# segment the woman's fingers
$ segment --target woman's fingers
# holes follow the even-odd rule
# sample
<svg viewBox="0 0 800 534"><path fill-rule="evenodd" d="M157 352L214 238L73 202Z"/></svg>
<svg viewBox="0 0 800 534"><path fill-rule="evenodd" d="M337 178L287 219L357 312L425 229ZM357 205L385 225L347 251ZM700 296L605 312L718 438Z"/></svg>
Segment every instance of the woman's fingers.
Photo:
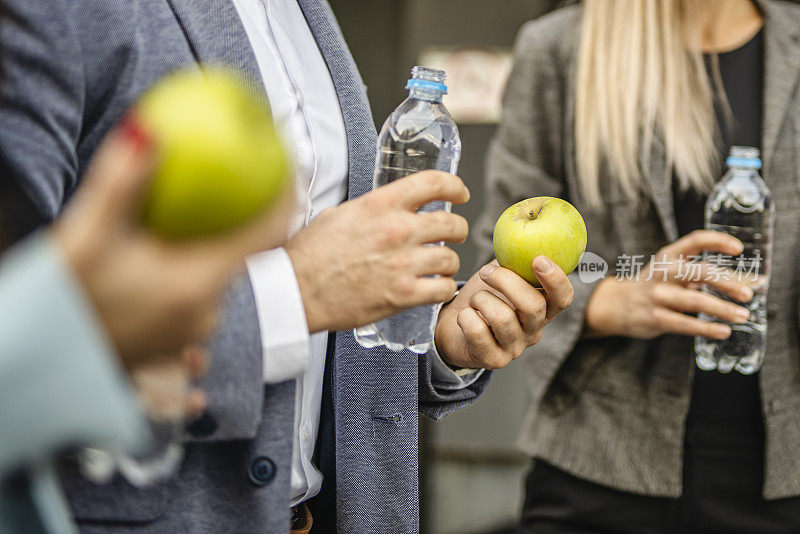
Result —
<svg viewBox="0 0 800 534"><path fill-rule="evenodd" d="M658 284L654 289L654 298L659 305L677 311L687 313L704 313L731 323L744 323L750 316L749 310L743 307L697 290L690 289L670 284Z"/></svg>
<svg viewBox="0 0 800 534"><path fill-rule="evenodd" d="M746 281L746 276L731 268L724 267L707 262L686 260L681 258L672 260L665 260L649 264L649 270L645 273L644 281L661 282L674 282L691 289L701 289L705 284L741 302L749 302L753 296L753 291L748 283L742 283Z"/></svg>
<svg viewBox="0 0 800 534"><path fill-rule="evenodd" d="M208 405L208 397L204 390L194 389L187 393L185 407L186 419L190 421L200 417L203 413Z"/></svg>
<svg viewBox="0 0 800 534"><path fill-rule="evenodd" d="M740 282L735 276L724 277L710 277L704 281L705 284L723 293L728 295L732 298L744 303L749 302L754 297L753 289L747 285Z"/></svg>
<svg viewBox="0 0 800 534"><path fill-rule="evenodd" d="M190 376L186 364L179 358L172 357L139 367L132 372L131 377L139 395L148 413L153 417L168 420L179 420L185 416L186 398L189 391Z"/></svg>
<svg viewBox="0 0 800 534"><path fill-rule="evenodd" d="M737 275L736 271L706 262L684 263L677 262L670 270L670 275L667 279L681 284L689 288L701 288L705 284L741 302L749 302L753 296L753 290L746 284L742 282L742 277Z"/></svg>
<svg viewBox="0 0 800 534"><path fill-rule="evenodd" d="M730 336L731 330L728 325L702 321L698 319L670 309L662 307L658 307L653 310L653 318L657 326L661 331L666 332L693 337L698 336L721 340L726 339Z"/></svg>
<svg viewBox="0 0 800 534"><path fill-rule="evenodd" d="M723 254L736 256L743 252L743 246L740 240L727 234L719 232L706 230L697 230L690 233L676 241L662 248L660 253L664 255L676 257L698 256L704 251L709 251L718 252Z"/></svg>
<svg viewBox="0 0 800 534"><path fill-rule="evenodd" d="M210 363L210 355L207 350L197 345L188 345L183 352L183 361L187 367L189 375L192 379L198 379L205 375L208 371Z"/></svg>
<svg viewBox="0 0 800 534"><path fill-rule="evenodd" d="M88 209L99 216L102 223L111 224L116 221L129 219L136 216L149 186L151 174L155 168L156 158L151 141L140 125L130 116L105 140L91 162L82 187L78 194L82 209Z"/></svg>

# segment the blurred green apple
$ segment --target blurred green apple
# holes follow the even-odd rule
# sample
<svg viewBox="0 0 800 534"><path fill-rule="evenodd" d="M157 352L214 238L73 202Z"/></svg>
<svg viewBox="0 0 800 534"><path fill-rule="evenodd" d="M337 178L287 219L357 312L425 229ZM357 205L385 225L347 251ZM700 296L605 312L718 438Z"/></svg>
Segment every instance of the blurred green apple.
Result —
<svg viewBox="0 0 800 534"><path fill-rule="evenodd" d="M513 271L535 286L541 286L532 268L532 261L539 255L547 256L569 275L576 267L585 251L587 240L587 231L582 216L569 202L553 197L534 197L510 206L499 218L494 229L493 240L495 256L501 266Z"/></svg>
<svg viewBox="0 0 800 534"><path fill-rule="evenodd" d="M179 72L157 83L133 108L133 118L153 140L159 159L152 185L143 207L143 217L146 225L164 237L182 239L220 233L243 224L268 209L287 187L291 179L286 153L277 134L267 105L250 94L236 73L220 68Z"/></svg>

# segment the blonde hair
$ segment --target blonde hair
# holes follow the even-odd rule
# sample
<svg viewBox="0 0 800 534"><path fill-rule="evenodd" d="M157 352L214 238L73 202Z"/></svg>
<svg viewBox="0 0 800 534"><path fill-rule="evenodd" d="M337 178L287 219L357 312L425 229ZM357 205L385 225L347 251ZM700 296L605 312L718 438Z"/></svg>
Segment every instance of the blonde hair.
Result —
<svg viewBox="0 0 800 534"><path fill-rule="evenodd" d="M644 171L639 162L647 165L655 134L662 136L666 151L666 172L675 175L681 188L708 189L718 171L716 157L719 135L714 110L715 87L721 87L717 68L713 77L709 77L699 44L698 3L705 0L585 0L578 57L575 118L577 169L584 199L592 206L600 206L600 173L604 166L615 176L626 196L636 202L642 188Z"/></svg>

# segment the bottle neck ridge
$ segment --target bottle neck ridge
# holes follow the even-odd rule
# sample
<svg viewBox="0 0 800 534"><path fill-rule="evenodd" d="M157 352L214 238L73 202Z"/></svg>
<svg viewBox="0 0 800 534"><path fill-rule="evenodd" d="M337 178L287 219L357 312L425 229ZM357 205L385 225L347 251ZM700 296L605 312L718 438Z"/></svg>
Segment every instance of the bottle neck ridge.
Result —
<svg viewBox="0 0 800 534"><path fill-rule="evenodd" d="M413 99L431 102L441 103L443 99L443 93L438 91L425 89L421 88L411 88L409 92L409 97Z"/></svg>

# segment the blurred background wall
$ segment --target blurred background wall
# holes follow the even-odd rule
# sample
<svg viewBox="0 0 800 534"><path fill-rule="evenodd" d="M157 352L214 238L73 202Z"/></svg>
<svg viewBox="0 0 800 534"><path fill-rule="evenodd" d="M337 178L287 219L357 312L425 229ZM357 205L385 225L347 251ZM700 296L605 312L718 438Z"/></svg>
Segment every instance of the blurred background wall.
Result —
<svg viewBox="0 0 800 534"><path fill-rule="evenodd" d="M521 505L523 479L528 468L528 460L516 452L513 443L529 402L518 364L512 364L508 369L497 372L487 393L478 403L440 422L421 421L421 452L422 532L429 534L491 534L504 532L516 519ZM517 32L523 23L539 16L556 6L554 0L330 0L368 89L376 126L380 127L388 115L408 95L404 88L410 70L428 50L483 49L495 52L510 51ZM463 146L460 174L473 193L470 205L455 209L472 221L481 210L484 155L497 124L485 123L459 123ZM462 259L461 279L468 278L475 268L475 254L469 242L458 249Z"/></svg>

